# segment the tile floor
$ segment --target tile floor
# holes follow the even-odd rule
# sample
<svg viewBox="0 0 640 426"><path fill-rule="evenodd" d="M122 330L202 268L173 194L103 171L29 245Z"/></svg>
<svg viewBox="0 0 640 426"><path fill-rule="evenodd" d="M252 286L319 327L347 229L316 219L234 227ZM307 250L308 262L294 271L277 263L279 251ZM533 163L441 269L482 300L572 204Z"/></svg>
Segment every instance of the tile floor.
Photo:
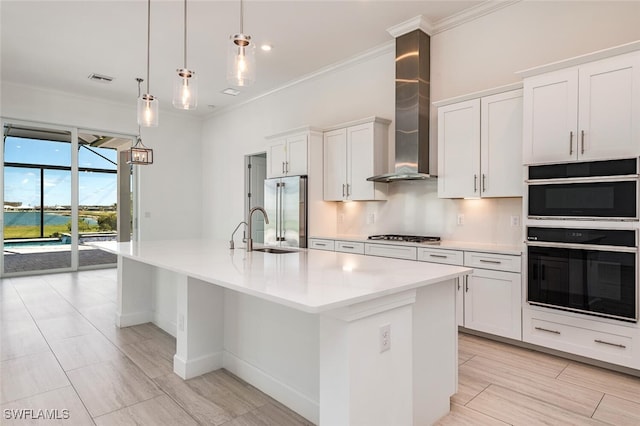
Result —
<svg viewBox="0 0 640 426"><path fill-rule="evenodd" d="M116 272L112 269L94 271L3 279L0 284L0 405L3 424L51 424L43 420L11 421L6 418L8 410L32 409L34 417L40 409L57 410L58 417L69 417L61 424L84 425L187 425L266 426L309 425L307 421L261 392L222 369L185 382L173 374L171 365L176 340L150 323L120 330L114 326L116 291ZM452 399L452 412L440 421L440 425L588 425L593 424L640 425L640 378L630 376L461 333L459 340L459 391Z"/></svg>

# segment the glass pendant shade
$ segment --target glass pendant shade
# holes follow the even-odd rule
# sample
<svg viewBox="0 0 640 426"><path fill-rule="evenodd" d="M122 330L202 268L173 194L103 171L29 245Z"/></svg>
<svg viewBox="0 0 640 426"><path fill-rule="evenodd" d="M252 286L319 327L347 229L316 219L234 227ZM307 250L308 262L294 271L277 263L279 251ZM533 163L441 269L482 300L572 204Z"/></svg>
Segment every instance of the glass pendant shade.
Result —
<svg viewBox="0 0 640 426"><path fill-rule="evenodd" d="M148 165L153 163L153 150L144 146L141 140L140 136L137 136L136 144L127 151L127 164Z"/></svg>
<svg viewBox="0 0 640 426"><path fill-rule="evenodd" d="M158 115L159 104L158 99L149 94L144 94L138 98L137 105L137 120L139 125L143 127L157 127L159 122L159 113Z"/></svg>
<svg viewBox="0 0 640 426"><path fill-rule="evenodd" d="M195 109L197 106L197 81L195 72L184 68L178 70L174 82L173 101L173 105L175 108L187 110Z"/></svg>
<svg viewBox="0 0 640 426"><path fill-rule="evenodd" d="M227 67L227 80L229 84L240 87L249 86L255 82L255 45L251 41L251 36L243 34L231 35L229 45Z"/></svg>

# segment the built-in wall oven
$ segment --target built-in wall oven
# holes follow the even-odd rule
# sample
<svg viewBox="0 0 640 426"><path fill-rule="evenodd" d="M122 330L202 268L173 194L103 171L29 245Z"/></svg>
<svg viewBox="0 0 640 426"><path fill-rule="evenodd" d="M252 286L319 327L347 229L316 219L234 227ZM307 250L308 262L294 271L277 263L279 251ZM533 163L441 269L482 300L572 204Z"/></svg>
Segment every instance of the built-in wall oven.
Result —
<svg viewBox="0 0 640 426"><path fill-rule="evenodd" d="M627 321L638 322L637 284L638 238L636 229L601 229L579 228L527 227L528 272L527 299L530 304Z"/></svg>
<svg viewBox="0 0 640 426"><path fill-rule="evenodd" d="M614 160L529 166L525 206L527 217L526 237L527 251L527 300L528 304L631 322L638 322L638 193L639 189L638 158Z"/></svg>
<svg viewBox="0 0 640 426"><path fill-rule="evenodd" d="M534 166L529 166L527 185L527 198L528 218L535 219L615 220L622 221L638 221L638 158L629 159Z"/></svg>

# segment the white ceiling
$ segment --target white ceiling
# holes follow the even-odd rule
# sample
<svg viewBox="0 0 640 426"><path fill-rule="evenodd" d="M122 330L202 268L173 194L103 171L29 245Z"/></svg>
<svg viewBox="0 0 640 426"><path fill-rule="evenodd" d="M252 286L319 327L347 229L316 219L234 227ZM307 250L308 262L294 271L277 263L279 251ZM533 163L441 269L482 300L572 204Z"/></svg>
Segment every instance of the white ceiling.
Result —
<svg viewBox="0 0 640 426"><path fill-rule="evenodd" d="M400 1L357 0L288 1L246 0L244 4L244 29L258 45L269 42L274 47L270 53L257 50L257 82L235 98L220 92L228 87L226 76L227 43L229 35L239 31L239 1L188 0L188 67L197 72L199 86L198 110L181 113L205 115L214 111L208 104L219 108L247 100L315 71L391 41L386 29L419 15L433 23L480 4L482 0ZM2 80L115 101L136 103L137 91L136 77L146 77L147 0L101 0L61 1L0 0L1 71ZM170 108L175 70L183 64L183 0L151 0L151 54L150 93L158 97L162 108ZM116 78L111 84L93 82L87 78L90 73L104 74Z"/></svg>

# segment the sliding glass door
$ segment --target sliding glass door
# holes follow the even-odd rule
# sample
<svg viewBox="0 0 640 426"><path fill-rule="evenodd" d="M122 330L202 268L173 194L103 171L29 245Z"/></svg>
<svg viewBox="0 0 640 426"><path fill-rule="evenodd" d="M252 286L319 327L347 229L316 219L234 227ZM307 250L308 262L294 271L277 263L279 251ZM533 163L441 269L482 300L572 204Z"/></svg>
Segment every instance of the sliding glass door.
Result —
<svg viewBox="0 0 640 426"><path fill-rule="evenodd" d="M4 210L2 227L3 237L2 275L19 275L57 271L66 271L115 265L117 257L92 246L91 242L112 240L127 241L131 238L131 167L122 163L124 149L131 144L131 137L97 135L93 132L29 123L4 121L3 128L2 186Z"/></svg>

